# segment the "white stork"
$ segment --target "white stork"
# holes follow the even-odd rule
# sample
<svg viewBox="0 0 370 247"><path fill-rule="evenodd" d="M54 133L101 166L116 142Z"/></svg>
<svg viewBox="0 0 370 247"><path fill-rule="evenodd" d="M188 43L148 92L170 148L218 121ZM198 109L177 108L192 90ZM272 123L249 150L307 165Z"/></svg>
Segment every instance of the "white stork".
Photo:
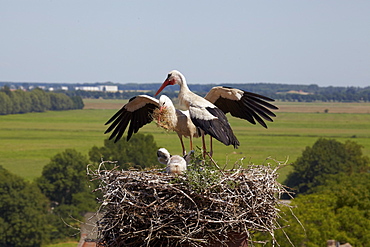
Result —
<svg viewBox="0 0 370 247"><path fill-rule="evenodd" d="M167 149L163 148L160 148L157 152L158 161L161 163L166 165L166 172L170 174L180 174L184 171L187 170L187 164L186 160L182 157L178 155L170 155L170 154Z"/></svg>
<svg viewBox="0 0 370 247"><path fill-rule="evenodd" d="M202 130L202 134L203 152L206 153L206 147L204 139L204 134L208 134L226 145L233 145L235 149L240 145L229 124L225 114L229 112L233 116L244 119L253 124L260 123L263 127L267 128L266 123L262 120L273 121L271 117L277 116L267 108L279 109L266 101L274 101L275 100L258 94L248 92L238 89L226 87L213 87L210 91L204 98L190 91L187 85L185 77L178 70L173 70L168 75L166 79L154 96L158 95L166 86L178 84L180 87L180 91L178 97L181 105L185 106L189 111L190 117L195 126ZM212 153L212 145L211 150Z"/></svg>
<svg viewBox="0 0 370 247"><path fill-rule="evenodd" d="M153 112L157 109L166 108L166 120L170 123L171 129L177 133L181 143L184 156L186 152L182 137L189 137L190 141L190 149L193 150L193 137L198 137L198 133L195 126L190 119L188 111L176 110L171 100L167 96L163 95L158 99L145 95L139 95L130 99L128 103L124 105L121 109L106 122L106 125L111 124L105 132L105 134L113 131L109 138L110 139L115 138L116 143L122 136L129 124L127 137L127 141L129 141L133 133L137 133L140 128L153 121Z"/></svg>

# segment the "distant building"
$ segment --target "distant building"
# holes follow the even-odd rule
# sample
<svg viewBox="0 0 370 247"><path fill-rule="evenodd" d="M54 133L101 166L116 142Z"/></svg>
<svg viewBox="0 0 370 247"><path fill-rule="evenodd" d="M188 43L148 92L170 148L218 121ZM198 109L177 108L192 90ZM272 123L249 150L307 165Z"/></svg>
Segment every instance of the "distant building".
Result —
<svg viewBox="0 0 370 247"><path fill-rule="evenodd" d="M118 90L118 86L112 85L101 85L100 87L99 85L100 91L113 92L117 92Z"/></svg>
<svg viewBox="0 0 370 247"><path fill-rule="evenodd" d="M102 85L98 86L83 86L75 87L75 90L90 91L96 91L113 92L118 92L118 86L110 85Z"/></svg>
<svg viewBox="0 0 370 247"><path fill-rule="evenodd" d="M100 87L94 86L78 86L80 87L75 87L75 90L90 91L102 91L98 88Z"/></svg>

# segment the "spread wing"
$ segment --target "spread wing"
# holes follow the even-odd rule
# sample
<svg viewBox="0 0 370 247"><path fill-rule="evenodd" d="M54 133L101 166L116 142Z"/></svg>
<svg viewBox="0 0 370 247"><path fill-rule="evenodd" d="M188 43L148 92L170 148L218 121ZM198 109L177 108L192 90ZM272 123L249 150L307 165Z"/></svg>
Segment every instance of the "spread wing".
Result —
<svg viewBox="0 0 370 247"><path fill-rule="evenodd" d="M243 90L227 87L218 86L212 88L204 98L209 101L215 105L225 113L225 114L229 112L232 116L247 120L248 121L253 124L256 124L256 121L264 127L267 128L267 126L264 120L268 121L273 122L272 118L277 116L270 110L276 110L279 108L267 101L273 102L274 100L268 97L254 93L248 92Z"/></svg>
<svg viewBox="0 0 370 247"><path fill-rule="evenodd" d="M159 101L152 97L145 95L139 95L130 99L128 103L126 104L104 124L106 125L111 124L105 132L105 135L113 130L113 131L109 138L110 140L114 138L116 143L120 139L129 125L127 136L127 141L130 139L133 133L137 133L140 128L149 123L153 120L152 116L153 110L159 107Z"/></svg>
<svg viewBox="0 0 370 247"><path fill-rule="evenodd" d="M195 126L203 130L207 134L218 140L226 145L233 145L236 149L240 144L233 132L223 111L216 107L215 106L211 107L210 106L203 108L196 106L190 105L189 110L190 115L191 119Z"/></svg>

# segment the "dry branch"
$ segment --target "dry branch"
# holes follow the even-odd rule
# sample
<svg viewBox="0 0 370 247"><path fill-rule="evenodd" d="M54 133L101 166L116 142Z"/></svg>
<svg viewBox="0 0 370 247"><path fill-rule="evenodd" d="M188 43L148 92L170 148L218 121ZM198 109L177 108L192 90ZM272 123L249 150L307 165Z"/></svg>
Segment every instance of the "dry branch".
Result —
<svg viewBox="0 0 370 247"><path fill-rule="evenodd" d="M280 228L277 222L279 215L280 195L286 192L283 186L276 181L278 165L274 169L270 165L262 166L251 165L246 168L238 168L230 170L220 171L195 166L183 175L177 176L171 176L158 170L140 171L129 171L107 170L103 161L96 170L89 170L89 174L95 180L100 180L99 190L103 193L100 211L103 215L98 224L98 241L101 246L210 246L226 246L239 236L250 241L254 232L268 232L273 238L275 229Z"/></svg>

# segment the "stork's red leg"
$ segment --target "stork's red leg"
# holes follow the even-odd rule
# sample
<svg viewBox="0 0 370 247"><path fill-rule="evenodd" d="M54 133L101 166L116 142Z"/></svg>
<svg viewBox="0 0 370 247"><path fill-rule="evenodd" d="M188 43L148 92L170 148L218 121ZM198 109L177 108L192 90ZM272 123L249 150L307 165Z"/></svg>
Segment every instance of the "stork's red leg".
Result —
<svg viewBox="0 0 370 247"><path fill-rule="evenodd" d="M205 159L207 154L206 147L205 138L204 137L204 133L202 130L202 143L203 147L202 145L203 153L203 158Z"/></svg>

